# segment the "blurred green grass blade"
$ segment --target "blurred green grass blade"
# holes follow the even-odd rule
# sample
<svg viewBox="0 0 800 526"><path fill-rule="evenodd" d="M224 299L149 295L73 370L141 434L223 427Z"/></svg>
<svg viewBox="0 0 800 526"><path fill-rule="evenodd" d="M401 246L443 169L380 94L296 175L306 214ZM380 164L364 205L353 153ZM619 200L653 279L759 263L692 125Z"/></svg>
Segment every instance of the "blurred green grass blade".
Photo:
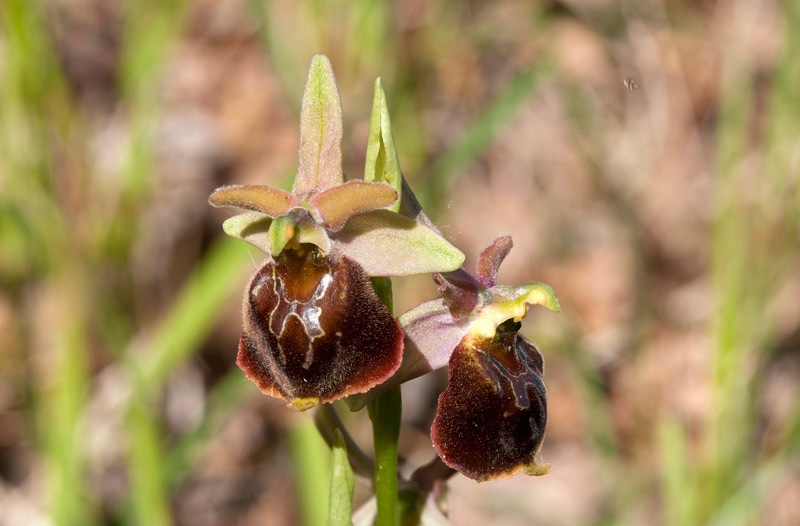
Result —
<svg viewBox="0 0 800 526"><path fill-rule="evenodd" d="M766 499L774 495L779 487L787 482L791 475L792 458L787 455L776 455L773 459L760 465L754 473L750 474L738 490L726 501L719 506L708 522L708 526L731 526L760 524L759 519L763 518L761 514Z"/></svg>
<svg viewBox="0 0 800 526"><path fill-rule="evenodd" d="M125 0L122 5L123 39L119 70L119 87L129 118L129 137L122 170L121 201L116 218L107 223L106 242L111 247L130 245L130 218L143 204L142 199L152 188L154 168L153 160L157 125L160 109L159 90L162 84L161 77L174 44L180 35L189 2L185 0L164 2L157 0Z"/></svg>
<svg viewBox="0 0 800 526"><path fill-rule="evenodd" d="M353 471L349 463L345 441L340 430L336 429L334 433L334 440L331 458L331 468L328 526L347 526L352 525L352 501L355 483Z"/></svg>
<svg viewBox="0 0 800 526"><path fill-rule="evenodd" d="M120 81L123 98L132 104L153 104L160 83L159 79L172 44L180 34L189 2L185 0L165 2L158 0L126 0L124 4L124 40L121 58Z"/></svg>
<svg viewBox="0 0 800 526"><path fill-rule="evenodd" d="M800 86L800 56L797 52L800 47L800 3L793 0L783 0L782 5L784 30L782 55L774 73L771 92L766 146L771 158L782 162L779 180L784 181L790 167L784 163L791 158L800 128L800 100L798 96L798 86Z"/></svg>
<svg viewBox="0 0 800 526"><path fill-rule="evenodd" d="M48 99L51 89L57 87L51 83L60 81L53 51L45 25L42 2L27 0L7 0L2 4L0 22L3 28L4 58L3 72L6 76L2 85L6 97L16 105L34 107L39 110L46 109L42 103ZM30 60L35 57L35 61Z"/></svg>
<svg viewBox="0 0 800 526"><path fill-rule="evenodd" d="M668 526L681 526L689 524L696 524L696 512L694 508L696 495L695 481L690 477L693 470L688 457L686 433L682 426L675 420L663 419L658 430L658 437L661 453L663 496L664 524Z"/></svg>
<svg viewBox="0 0 800 526"><path fill-rule="evenodd" d="M172 522L169 503L169 495L163 461L162 433L156 415L152 414L154 404L139 392L135 393L128 415L128 427L130 431L128 449L128 463L131 482L131 493L133 501L133 524L144 524L154 526L169 526Z"/></svg>
<svg viewBox="0 0 800 526"><path fill-rule="evenodd" d="M61 284L56 284L53 293L58 297L57 323L51 329L55 337L53 353L52 378L52 386L39 386L40 410L38 426L44 442L51 500L51 506L54 523L59 525L96 524L96 511L86 496L89 491L84 470L84 456L81 424L84 414L89 392L86 350L87 344L80 307L71 299L76 297L73 276L63 276Z"/></svg>
<svg viewBox="0 0 800 526"><path fill-rule="evenodd" d="M371 69L377 67L388 57L394 56L388 50L393 28L391 21L391 4L387 2L376 2L372 0L358 0L351 3L351 20L348 25L352 29L346 33L348 37L347 47L352 50L350 54L354 62L360 62Z"/></svg>
<svg viewBox="0 0 800 526"><path fill-rule="evenodd" d="M530 98L543 80L550 76L553 70L553 65L550 59L542 59L534 65L518 74L495 98L482 113L447 151L432 166L426 179L427 187L417 193L424 208L430 212L441 202L462 171L478 159L491 144L501 129L516 116L519 110Z"/></svg>
<svg viewBox="0 0 800 526"><path fill-rule="evenodd" d="M234 240L222 238L213 245L200 265L189 279L178 298L147 345L136 347L141 353L129 357L128 367L134 379L134 390L128 423L130 428L129 465L133 481L132 490L133 512L138 524L169 524L169 495L161 433L151 398L160 391L171 372L194 352L213 327L213 322L225 302L239 283L248 260L246 248Z"/></svg>
<svg viewBox="0 0 800 526"><path fill-rule="evenodd" d="M698 503L702 508L700 520L705 521L735 489L741 479L747 447L751 437L752 402L745 375L747 355L753 342L755 315L754 309L761 307L754 292L757 281L762 278L750 257L750 244L759 218L751 211L744 213L742 202L742 161L751 146L748 142L749 126L753 107L752 56L741 46L731 46L726 52L717 133L717 162L715 206L716 212L711 232L712 240L711 278L717 306L713 322L712 393L713 417L706 432L707 462L704 481L699 485Z"/></svg>
<svg viewBox="0 0 800 526"><path fill-rule="evenodd" d="M774 72L766 113L758 103L757 78L760 66L752 50L731 46L726 53L724 82L717 133L716 215L712 228L712 252L711 275L718 306L714 319L713 392L714 417L706 436L709 453L705 480L698 487L704 511L699 520L714 518L719 524L738 516L737 523L750 523L757 519L754 509L760 506L760 489L750 481L763 467L762 454L753 452L758 426L754 425L760 392L758 376L751 377L752 366L764 358L759 349L769 348L775 321L763 315L787 274L797 262L796 239L800 209L797 172L792 165L800 123L797 84L800 79L800 61L796 51L800 41L800 6L795 2L783 2L784 27L783 52ZM755 125L763 118L764 134L761 138ZM753 158L763 164L754 169Z"/></svg>
<svg viewBox="0 0 800 526"><path fill-rule="evenodd" d="M271 4L269 0L247 0L254 21L257 25L257 33L264 52L269 56L277 75L283 98L292 108L292 114L296 115L299 111L303 87L305 80L305 63L310 57L299 57L295 48L280 38L275 38L272 31L272 18ZM299 68L298 64L303 64Z"/></svg>
<svg viewBox="0 0 800 526"><path fill-rule="evenodd" d="M305 418L289 431L289 445L297 487L298 503L304 526L325 526L327 522L327 516L329 493L330 463L330 455L328 447L320 435L311 419Z"/></svg>
<svg viewBox="0 0 800 526"><path fill-rule="evenodd" d="M772 79L767 125L764 148L765 154L764 173L769 184L768 197L773 204L766 212L780 234L782 243L795 247L800 231L800 173L796 161L797 142L800 135L800 98L798 94L800 79L800 2L786 0L782 2L783 40L783 50ZM784 272L787 265L796 264L796 258L786 257L783 262L774 269L775 273Z"/></svg>
<svg viewBox="0 0 800 526"><path fill-rule="evenodd" d="M74 114L54 53L46 22L46 14L42 1L8 0L0 4L0 29L2 49L0 95L0 221L4 222L0 271L4 273L17 265L18 277L43 306L42 319L37 314L30 320L35 337L39 341L35 382L32 386L37 439L43 450L45 489L52 521L56 525L97 524L97 511L89 496L90 490L85 471L85 453L82 424L90 391L88 358L87 315L83 296L85 289L80 254L64 248L73 248L63 229L64 221L53 186L57 173L51 163L52 134L58 134L67 143L71 138L67 132ZM49 274L37 282L27 281L30 274Z"/></svg>
<svg viewBox="0 0 800 526"><path fill-rule="evenodd" d="M152 393L163 386L169 374L195 351L213 328L213 322L219 313L221 307L240 287L244 274L248 271L250 260L246 246L239 241L221 237L209 250L199 266L188 280L172 307L148 342L144 344L136 356L129 356L138 364L137 368L141 373L143 386Z"/></svg>
<svg viewBox="0 0 800 526"><path fill-rule="evenodd" d="M29 253L37 271L47 269L56 264L62 256L59 250L65 242L63 229L64 223L56 197L52 193L56 175L51 164L51 140L54 132L64 133L74 115L61 73L56 61L45 23L45 15L40 2L24 0L9 0L0 4L0 34L2 34L0 68L0 171L0 203L20 219L24 229Z"/></svg>

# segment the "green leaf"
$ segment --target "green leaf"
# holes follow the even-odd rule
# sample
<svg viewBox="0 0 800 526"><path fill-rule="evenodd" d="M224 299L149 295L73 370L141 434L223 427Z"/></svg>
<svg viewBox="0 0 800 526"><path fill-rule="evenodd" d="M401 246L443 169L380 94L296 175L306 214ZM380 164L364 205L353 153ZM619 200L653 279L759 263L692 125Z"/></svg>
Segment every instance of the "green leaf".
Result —
<svg viewBox="0 0 800 526"><path fill-rule="evenodd" d="M331 476L329 506L328 526L352 526L352 501L355 481L353 472L349 463L347 451L344 439L340 429L335 429L331 461Z"/></svg>
<svg viewBox="0 0 800 526"><path fill-rule="evenodd" d="M402 174L391 131L391 124L385 94L382 89L379 77L375 82L373 107L370 122L370 127L366 158L364 180L370 182L385 182L389 184L401 195L402 187ZM399 211L400 205L399 200L387 208L395 212Z"/></svg>
<svg viewBox="0 0 800 526"><path fill-rule="evenodd" d="M291 456L301 520L297 522L306 526L322 526L326 524L326 520L330 490L328 474L330 470L330 450L311 419L304 419L290 428L288 438L289 451Z"/></svg>
<svg viewBox="0 0 800 526"><path fill-rule="evenodd" d="M344 182L342 166L342 107L331 64L328 58L323 55L315 55L312 59L301 107L299 161L298 173L293 183L292 194L301 199Z"/></svg>
<svg viewBox="0 0 800 526"><path fill-rule="evenodd" d="M385 209L355 215L334 238L344 254L358 262L370 276L401 276L452 271L460 267L465 258L464 254L436 232L418 222Z"/></svg>

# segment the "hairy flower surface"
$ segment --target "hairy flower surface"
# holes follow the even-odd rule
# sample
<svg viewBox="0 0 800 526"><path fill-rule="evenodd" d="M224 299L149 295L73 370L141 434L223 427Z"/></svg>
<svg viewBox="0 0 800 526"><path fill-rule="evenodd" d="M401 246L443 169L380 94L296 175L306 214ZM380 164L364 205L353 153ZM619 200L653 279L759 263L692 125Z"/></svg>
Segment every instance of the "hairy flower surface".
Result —
<svg viewBox="0 0 800 526"><path fill-rule="evenodd" d="M300 250L285 251L258 270L251 280L244 303L244 330L241 338L237 362L247 376L264 392L291 402L293 407L300 409L322 402L332 401L353 390L368 388L385 379L397 369L401 360L402 334L399 325L374 293L370 280L362 268L349 258L334 254L324 258L318 248L312 245L306 245Z"/></svg>
<svg viewBox="0 0 800 526"><path fill-rule="evenodd" d="M264 185L230 186L217 189L209 198L211 205L242 208L249 211L229 219L222 226L227 234L246 241L265 252L269 258L250 280L243 302L244 324L237 360L245 375L268 395L284 399L295 409L302 410L356 393L363 393L390 377L401 364L403 344L401 328L373 291L369 276L397 276L454 270L462 264L465 256L442 237L438 231L412 215L400 213L403 184L389 129L388 116L380 84L376 83L376 106L373 110L365 180L344 181L341 159L342 125L341 104L329 60L319 54L312 59L302 104L298 172L290 192Z"/></svg>
<svg viewBox="0 0 800 526"><path fill-rule="evenodd" d="M519 323L504 328L500 327L493 337L470 335L464 338L454 350L449 363L449 385L440 396L431 434L436 451L446 464L474 480L483 481L514 474L521 471L531 475L540 475L549 472L549 466L537 464L537 457L543 441L547 417L546 392L543 380L543 360L538 350L518 334Z"/></svg>
<svg viewBox="0 0 800 526"><path fill-rule="evenodd" d="M405 347L403 363L393 377L376 390L385 389L447 365L449 376L448 386L440 396L431 432L433 444L444 463L478 482L521 473L540 475L549 472L549 466L538 464L537 459L544 436L547 417L546 392L543 380L543 360L539 351L519 334L522 318L526 315L529 305L538 304L558 311L558 302L551 288L540 283L517 287L497 285L497 270L512 246L511 237L500 237L480 255L475 276L462 269L435 277L440 286L441 298L419 306L398 318L405 333ZM357 407L367 401L374 393L351 398L351 407Z"/></svg>

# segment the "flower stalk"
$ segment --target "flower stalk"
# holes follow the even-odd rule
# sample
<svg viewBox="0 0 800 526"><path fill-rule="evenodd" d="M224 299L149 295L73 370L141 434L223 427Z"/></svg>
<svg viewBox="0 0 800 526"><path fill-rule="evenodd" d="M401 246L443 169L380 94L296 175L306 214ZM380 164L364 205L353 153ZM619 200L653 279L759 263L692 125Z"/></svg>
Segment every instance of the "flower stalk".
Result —
<svg viewBox="0 0 800 526"><path fill-rule="evenodd" d="M456 471L479 482L518 474L541 475L549 471L540 454L548 415L542 353L518 333L531 304L558 310L558 302L551 288L539 282L517 287L497 284L498 268L513 246L510 236L499 237L480 254L474 275L463 268L464 254L451 244L423 211L401 173L384 92L377 79L363 180L346 180L342 164L342 108L330 61L320 54L313 57L302 105L298 171L291 192L263 185L229 186L217 189L208 200L213 206L236 207L246 211L225 221L223 231L264 251L265 260L248 283L243 300L243 327L236 364L264 394L281 399L298 412L323 405L316 418L319 430L333 448L331 524L345 524L351 511L353 472L373 477L376 498L354 515L355 525L399 526L403 522L440 523L446 520L442 503L445 481ZM448 386L440 397L430 435L440 459L420 469L407 481L398 476L398 444L402 413L401 383L448 366ZM430 274L439 285L439 297L394 318L391 277ZM354 412L366 406L373 428L374 462L365 457L329 404L342 399Z"/></svg>
<svg viewBox="0 0 800 526"><path fill-rule="evenodd" d="M376 526L395 526L400 524L400 509L398 503L398 444L402 410L401 387L396 387L376 397L368 406L368 413L372 422L375 457L374 481L377 504L377 513ZM378 297L391 313L393 303L392 286L390 278L373 278L372 282Z"/></svg>
<svg viewBox="0 0 800 526"><path fill-rule="evenodd" d="M376 397L367 407L373 428L373 435L375 454L375 476L374 480L377 503L377 513L376 526L396 526L400 524L400 509L398 505L398 443L402 409L401 392L400 388L396 387Z"/></svg>

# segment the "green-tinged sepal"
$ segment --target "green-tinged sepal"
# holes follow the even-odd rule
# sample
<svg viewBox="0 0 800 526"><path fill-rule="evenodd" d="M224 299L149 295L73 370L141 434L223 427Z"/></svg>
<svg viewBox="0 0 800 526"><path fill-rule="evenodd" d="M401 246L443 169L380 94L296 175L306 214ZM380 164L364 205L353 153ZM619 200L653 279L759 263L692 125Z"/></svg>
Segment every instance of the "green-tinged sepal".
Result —
<svg viewBox="0 0 800 526"><path fill-rule="evenodd" d="M269 231L272 220L269 216L258 212L248 212L231 217L223 222L223 231L229 236L246 241L260 250L270 253Z"/></svg>
<svg viewBox="0 0 800 526"><path fill-rule="evenodd" d="M316 397L307 397L305 398L298 398L293 400L287 405L296 411L301 412L305 411L314 407L320 403L320 399Z"/></svg>
<svg viewBox="0 0 800 526"><path fill-rule="evenodd" d="M323 55L316 55L312 58L301 106L299 160L298 172L293 184L292 195L306 197L312 194L345 182L342 167L342 136L343 130L341 102L331 64L328 58Z"/></svg>
<svg viewBox="0 0 800 526"><path fill-rule="evenodd" d="M392 135L391 125L386 98L381 85L380 78L375 80L374 97L370 123L370 127L365 166L364 181L373 182L385 182L392 186L400 196L402 192L402 174ZM400 210L400 202L399 200L386 208L396 212Z"/></svg>
<svg viewBox="0 0 800 526"><path fill-rule="evenodd" d="M370 276L397 276L450 271L459 268L465 259L465 255L440 235L421 223L387 210L377 210L352 217L334 239L342 248L345 253L359 263Z"/></svg>

